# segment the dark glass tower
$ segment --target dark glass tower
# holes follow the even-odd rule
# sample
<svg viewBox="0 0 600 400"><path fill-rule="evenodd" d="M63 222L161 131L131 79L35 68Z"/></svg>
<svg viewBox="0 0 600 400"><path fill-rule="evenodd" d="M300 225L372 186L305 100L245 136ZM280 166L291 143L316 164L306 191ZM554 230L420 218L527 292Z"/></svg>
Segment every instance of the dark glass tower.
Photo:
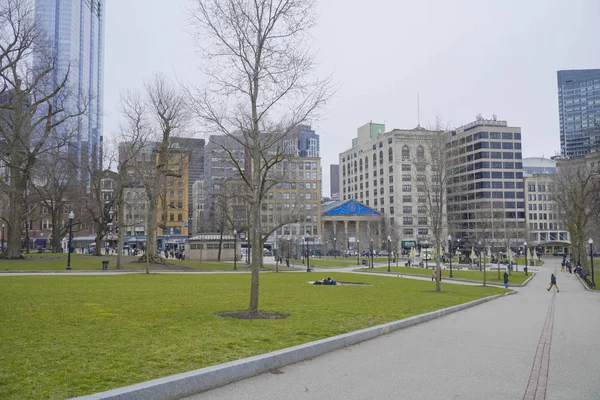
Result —
<svg viewBox="0 0 600 400"><path fill-rule="evenodd" d="M561 154L566 157L575 158L582 157L591 151L598 151L600 143L600 69L591 69L587 70L570 70L558 71L557 75L558 85L558 95Z"/></svg>

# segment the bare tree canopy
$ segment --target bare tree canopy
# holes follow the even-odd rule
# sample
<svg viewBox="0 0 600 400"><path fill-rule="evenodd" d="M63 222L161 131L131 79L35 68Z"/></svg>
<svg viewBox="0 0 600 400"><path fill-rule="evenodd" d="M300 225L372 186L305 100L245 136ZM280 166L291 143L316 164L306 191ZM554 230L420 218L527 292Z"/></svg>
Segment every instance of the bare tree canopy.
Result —
<svg viewBox="0 0 600 400"><path fill-rule="evenodd" d="M262 247L265 231L261 223L261 205L266 194L277 182L275 166L285 160L285 154L281 143L298 125L317 118L332 92L330 77L321 80L314 77L315 55L311 52L309 32L316 25L315 0L196 0L191 14L197 43L207 62L200 67L207 79L206 86L193 92L193 104L197 114L209 131L228 135L241 144L247 152L243 166L231 155L232 162L246 186L251 230L252 251L252 277L249 312L258 312L259 285L259 270L262 266Z"/></svg>
<svg viewBox="0 0 600 400"><path fill-rule="evenodd" d="M448 142L446 132L449 128L443 123L442 118L438 116L434 124L429 128L430 136L425 145L424 154L417 154L416 164L421 166L424 170L424 179L418 181L418 188L423 199L419 204L425 207L427 214L427 224L431 232L432 240L435 247L436 277L436 291L441 291L441 269L440 258L445 242L445 235L447 231L446 220L446 205L448 184L451 172L450 155L447 146Z"/></svg>
<svg viewBox="0 0 600 400"><path fill-rule="evenodd" d="M554 177L555 186L552 191L559 208L559 214L569 233L572 245L578 255L586 254L586 245L588 236L592 229L592 224L600 209L600 204L597 199L600 188L599 171L584 158L580 159L558 161L558 170ZM587 257L580 256L583 266L587 269Z"/></svg>

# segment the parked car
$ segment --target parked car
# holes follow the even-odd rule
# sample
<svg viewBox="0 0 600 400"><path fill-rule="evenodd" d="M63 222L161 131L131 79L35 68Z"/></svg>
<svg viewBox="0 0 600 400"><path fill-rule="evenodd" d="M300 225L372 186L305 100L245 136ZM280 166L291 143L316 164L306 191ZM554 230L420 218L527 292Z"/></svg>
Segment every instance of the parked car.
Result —
<svg viewBox="0 0 600 400"><path fill-rule="evenodd" d="M567 256L566 255L566 253L562 252L557 252L553 253L553 256L560 257L562 256L563 257Z"/></svg>
<svg viewBox="0 0 600 400"><path fill-rule="evenodd" d="M378 256L382 256L387 257L389 255L388 251L384 250L380 250L378 253Z"/></svg>

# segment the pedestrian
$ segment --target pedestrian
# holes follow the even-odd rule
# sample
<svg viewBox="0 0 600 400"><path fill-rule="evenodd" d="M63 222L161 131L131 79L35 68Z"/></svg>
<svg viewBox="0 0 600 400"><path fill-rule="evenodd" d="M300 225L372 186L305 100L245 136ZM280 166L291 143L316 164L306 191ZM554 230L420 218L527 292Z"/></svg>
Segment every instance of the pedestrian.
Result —
<svg viewBox="0 0 600 400"><path fill-rule="evenodd" d="M551 286L555 286L557 290L557 294L559 291L559 289L556 283L556 278L554 274L551 274L551 280L549 288L546 290L548 291L553 287Z"/></svg>
<svg viewBox="0 0 600 400"><path fill-rule="evenodd" d="M434 281L435 280L437 275L436 272L437 272L435 267L432 267L432 281Z"/></svg>
<svg viewBox="0 0 600 400"><path fill-rule="evenodd" d="M505 288L508 288L509 276L507 272L505 270L504 275L504 282Z"/></svg>

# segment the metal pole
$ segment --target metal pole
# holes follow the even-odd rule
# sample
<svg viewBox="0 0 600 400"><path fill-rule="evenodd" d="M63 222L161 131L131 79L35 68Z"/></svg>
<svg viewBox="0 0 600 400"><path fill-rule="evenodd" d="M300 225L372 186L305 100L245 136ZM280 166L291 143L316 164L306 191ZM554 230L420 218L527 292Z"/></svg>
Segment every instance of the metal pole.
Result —
<svg viewBox="0 0 600 400"><path fill-rule="evenodd" d="M449 277L452 278L453 278L452 261L452 245L451 240L449 240L450 260L450 272Z"/></svg>
<svg viewBox="0 0 600 400"><path fill-rule="evenodd" d="M306 254L307 268L307 272L310 272L310 258L309 249L308 238L306 238Z"/></svg>
<svg viewBox="0 0 600 400"><path fill-rule="evenodd" d="M528 248L526 244L525 245L525 265L524 269L525 273L525 276L528 276L528 268L527 270L528 262Z"/></svg>
<svg viewBox="0 0 600 400"><path fill-rule="evenodd" d="M591 282L592 289L595 289L595 279L594 274L593 255L593 243L590 243L590 249L591 265L592 283Z"/></svg>
<svg viewBox="0 0 600 400"><path fill-rule="evenodd" d="M388 238L387 246L388 256L388 272L391 272L390 262L391 252L390 254L391 241L389 237Z"/></svg>
<svg viewBox="0 0 600 400"><path fill-rule="evenodd" d="M1 240L1 244L0 253L3 253L4 251L4 236L5 224L3 224L1 225L2 229L1 236L2 236Z"/></svg>
<svg viewBox="0 0 600 400"><path fill-rule="evenodd" d="M336 244L337 238L335 238L333 239L334 249L334 258L337 258Z"/></svg>
<svg viewBox="0 0 600 400"><path fill-rule="evenodd" d="M234 231L234 270L237 270L237 232Z"/></svg>
<svg viewBox="0 0 600 400"><path fill-rule="evenodd" d="M360 265L360 254L359 239L357 239L357 265Z"/></svg>
<svg viewBox="0 0 600 400"><path fill-rule="evenodd" d="M68 260L66 270L71 270L71 264L70 266L71 260L71 256L72 236L72 224L73 218L71 218L72 213L69 216L69 232L68 251Z"/></svg>

